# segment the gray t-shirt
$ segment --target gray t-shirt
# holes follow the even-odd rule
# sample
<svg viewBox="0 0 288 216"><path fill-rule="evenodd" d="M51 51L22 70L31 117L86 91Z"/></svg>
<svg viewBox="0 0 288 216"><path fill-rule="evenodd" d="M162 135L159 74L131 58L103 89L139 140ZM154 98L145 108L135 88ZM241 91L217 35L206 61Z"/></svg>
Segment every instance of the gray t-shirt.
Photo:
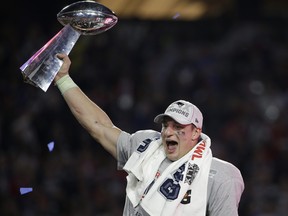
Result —
<svg viewBox="0 0 288 216"><path fill-rule="evenodd" d="M244 189L244 182L241 174L238 168L232 164L228 162L213 157L211 165L208 183L207 198L206 216L238 216L238 207L242 193ZM117 144L117 151L118 169L122 170L125 164L131 155L142 141L148 138L152 139L156 137L160 137L160 133L156 131L152 130L142 130L132 134L122 131L119 137ZM139 204L135 209L126 195L125 205L123 212L123 216L149 216ZM165 169L169 164L166 159L162 164L160 169Z"/></svg>

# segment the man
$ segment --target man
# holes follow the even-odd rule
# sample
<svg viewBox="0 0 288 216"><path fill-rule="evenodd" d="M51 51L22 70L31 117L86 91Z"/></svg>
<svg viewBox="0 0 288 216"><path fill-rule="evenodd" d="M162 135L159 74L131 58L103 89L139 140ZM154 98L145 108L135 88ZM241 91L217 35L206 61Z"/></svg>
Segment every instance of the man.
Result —
<svg viewBox="0 0 288 216"><path fill-rule="evenodd" d="M63 60L63 64L55 78L55 84L59 89L74 116L93 138L98 142L112 155L118 160L118 169L124 169L127 173L126 199L123 216L131 215L144 216L150 215L157 216L173 216L178 215L201 216L237 216L240 199L244 189L244 183L240 171L232 164L213 157L210 147L211 143L210 138L202 132L203 117L201 111L194 105L187 101L179 100L170 104L164 113L155 117L154 122L163 124L161 132L150 130L143 130L130 134L120 129L113 124L109 117L99 106L89 99L73 81L69 75L69 70L71 62L68 56L64 54L58 54L58 58Z"/></svg>

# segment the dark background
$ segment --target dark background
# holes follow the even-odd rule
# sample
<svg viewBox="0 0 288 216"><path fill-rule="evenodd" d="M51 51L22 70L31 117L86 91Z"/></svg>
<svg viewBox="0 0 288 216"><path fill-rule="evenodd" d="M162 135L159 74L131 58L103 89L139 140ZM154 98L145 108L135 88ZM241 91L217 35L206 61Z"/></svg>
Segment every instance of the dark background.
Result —
<svg viewBox="0 0 288 216"><path fill-rule="evenodd" d="M239 1L235 10L215 18L208 18L196 21L166 20L159 21L132 19L120 19L116 26L101 35L91 36L81 36L70 55L72 61L71 76L89 97L103 108L118 127L132 133L139 129L160 129L153 122L154 116L162 111L175 99L186 99L196 104L204 112L204 132L211 137L213 154L236 165L242 172L246 187L240 203L239 212L240 216L286 216L288 211L288 135L287 131L288 117L287 111L288 95L287 87L288 73L288 13L264 14L260 9L264 1ZM72 2L62 1L41 2L37 1L8 2L2 9L1 15L0 56L1 71L0 86L0 215L48 216L52 215L70 216L83 215L88 216L121 215L125 193L125 173L116 170L116 161L97 144L76 121L71 114L57 89L52 84L46 93L24 82L19 67L63 27L55 18L60 9ZM20 187L33 187L32 193L21 195L19 191ZM53 152L48 151L47 144L52 141L56 144Z"/></svg>

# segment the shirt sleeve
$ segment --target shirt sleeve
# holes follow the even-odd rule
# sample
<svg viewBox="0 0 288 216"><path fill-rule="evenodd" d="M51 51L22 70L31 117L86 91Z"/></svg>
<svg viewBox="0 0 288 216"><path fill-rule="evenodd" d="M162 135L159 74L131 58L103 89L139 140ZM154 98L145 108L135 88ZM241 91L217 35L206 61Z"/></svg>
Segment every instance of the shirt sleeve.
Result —
<svg viewBox="0 0 288 216"><path fill-rule="evenodd" d="M226 215L233 216L238 216L238 209L241 196L244 190L244 183L240 172L237 168L230 164L225 172L221 173L222 177L226 181L217 181L213 182L211 193L209 198L207 212L207 216L222 216Z"/></svg>

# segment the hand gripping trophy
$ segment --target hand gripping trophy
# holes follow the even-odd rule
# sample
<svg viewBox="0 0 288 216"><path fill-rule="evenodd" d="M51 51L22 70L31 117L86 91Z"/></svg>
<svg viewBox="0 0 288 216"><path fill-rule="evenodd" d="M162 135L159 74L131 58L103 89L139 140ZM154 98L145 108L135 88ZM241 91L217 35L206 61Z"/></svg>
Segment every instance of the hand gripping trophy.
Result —
<svg viewBox="0 0 288 216"><path fill-rule="evenodd" d="M118 19L114 12L103 5L90 0L86 0L73 3L63 8L57 15L57 19L64 27L25 63L20 68L25 82L40 88L45 92L46 92L56 75L62 65L63 62L56 57L56 53L65 53L68 55L74 46L80 35L94 35L99 34L113 27L117 23Z"/></svg>

